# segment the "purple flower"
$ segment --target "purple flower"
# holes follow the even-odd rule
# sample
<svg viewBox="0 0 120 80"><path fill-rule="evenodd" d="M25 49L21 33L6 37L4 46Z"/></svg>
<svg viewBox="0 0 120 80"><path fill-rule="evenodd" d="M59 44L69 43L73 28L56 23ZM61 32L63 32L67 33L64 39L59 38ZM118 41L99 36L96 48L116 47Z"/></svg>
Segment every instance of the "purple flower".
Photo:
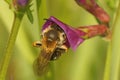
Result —
<svg viewBox="0 0 120 80"><path fill-rule="evenodd" d="M31 0L13 0L13 4L15 8L15 9L20 10L18 9L25 8L27 5L28 7L28 5L30 1Z"/></svg>
<svg viewBox="0 0 120 80"><path fill-rule="evenodd" d="M66 35L67 39L66 43L65 43L67 47L70 47L74 50L85 40L81 37L85 35L85 32L84 32L80 30L78 30L62 22L54 17L50 17L45 23L42 28L42 31L51 25L54 24L58 25L64 32Z"/></svg>
<svg viewBox="0 0 120 80"><path fill-rule="evenodd" d="M77 28L77 30L80 30L86 32L86 33L83 37L85 38L83 39L91 38L97 36L104 36L105 37L106 35L107 37L110 32L109 28L107 28L109 27L103 24L99 24L101 25L96 25L82 26Z"/></svg>
<svg viewBox="0 0 120 80"><path fill-rule="evenodd" d="M104 23L108 23L110 19L109 15L97 4L95 0L75 0L79 6L83 7L85 9L89 12L93 14L97 19Z"/></svg>
<svg viewBox="0 0 120 80"><path fill-rule="evenodd" d="M17 0L17 3L22 6L26 6L27 3L28 5L29 0Z"/></svg>

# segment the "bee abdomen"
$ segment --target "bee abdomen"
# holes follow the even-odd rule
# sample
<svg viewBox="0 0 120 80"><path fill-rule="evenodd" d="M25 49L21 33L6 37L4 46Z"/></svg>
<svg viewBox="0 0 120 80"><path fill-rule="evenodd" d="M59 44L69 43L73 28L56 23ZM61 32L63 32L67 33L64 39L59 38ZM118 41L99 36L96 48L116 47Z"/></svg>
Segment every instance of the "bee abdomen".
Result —
<svg viewBox="0 0 120 80"><path fill-rule="evenodd" d="M34 73L39 76L40 76L46 73L48 69L47 70L48 66L48 62L49 64L48 60L42 59L40 61L38 57L34 62L33 66L34 70Z"/></svg>
<svg viewBox="0 0 120 80"><path fill-rule="evenodd" d="M46 51L41 51L41 53L37 59L35 60L33 65L34 71L36 75L41 76L41 75L46 73L48 71L48 67L50 59L52 54L48 53L44 52Z"/></svg>

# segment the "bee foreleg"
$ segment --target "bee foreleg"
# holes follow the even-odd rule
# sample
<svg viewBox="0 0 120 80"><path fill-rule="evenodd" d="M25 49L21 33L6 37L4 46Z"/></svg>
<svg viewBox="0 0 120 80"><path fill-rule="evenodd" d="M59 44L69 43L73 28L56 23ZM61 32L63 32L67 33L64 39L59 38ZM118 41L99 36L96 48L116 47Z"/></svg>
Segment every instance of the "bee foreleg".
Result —
<svg viewBox="0 0 120 80"><path fill-rule="evenodd" d="M34 43L33 41L33 46L36 47L41 47L42 45L43 44L39 41L35 41Z"/></svg>
<svg viewBox="0 0 120 80"><path fill-rule="evenodd" d="M67 52L68 48L66 45L61 45L63 46L59 46L56 48L64 52Z"/></svg>

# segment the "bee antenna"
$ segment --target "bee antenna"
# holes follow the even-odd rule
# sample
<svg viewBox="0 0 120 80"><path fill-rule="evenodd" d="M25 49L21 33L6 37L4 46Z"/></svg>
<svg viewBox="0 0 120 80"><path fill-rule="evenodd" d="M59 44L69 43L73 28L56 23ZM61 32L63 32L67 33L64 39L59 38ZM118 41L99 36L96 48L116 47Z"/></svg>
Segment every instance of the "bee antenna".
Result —
<svg viewBox="0 0 120 80"><path fill-rule="evenodd" d="M52 21L46 18L45 18L42 20L51 21L52 23Z"/></svg>
<svg viewBox="0 0 120 80"><path fill-rule="evenodd" d="M46 18L45 18L42 20L50 20Z"/></svg>

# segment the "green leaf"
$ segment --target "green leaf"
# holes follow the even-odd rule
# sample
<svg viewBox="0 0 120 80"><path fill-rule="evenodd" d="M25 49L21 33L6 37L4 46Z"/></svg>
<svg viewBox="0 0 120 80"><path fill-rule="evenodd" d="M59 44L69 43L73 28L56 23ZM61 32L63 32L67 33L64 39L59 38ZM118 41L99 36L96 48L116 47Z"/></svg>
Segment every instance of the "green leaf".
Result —
<svg viewBox="0 0 120 80"><path fill-rule="evenodd" d="M29 9L26 10L27 16L28 18L31 23L33 24L33 18L32 11Z"/></svg>
<svg viewBox="0 0 120 80"><path fill-rule="evenodd" d="M106 1L108 6L112 9L115 9L116 7L116 5L115 5L117 1L118 0L108 0Z"/></svg>
<svg viewBox="0 0 120 80"><path fill-rule="evenodd" d="M11 0L6 0L4 1L10 5L11 4Z"/></svg>

